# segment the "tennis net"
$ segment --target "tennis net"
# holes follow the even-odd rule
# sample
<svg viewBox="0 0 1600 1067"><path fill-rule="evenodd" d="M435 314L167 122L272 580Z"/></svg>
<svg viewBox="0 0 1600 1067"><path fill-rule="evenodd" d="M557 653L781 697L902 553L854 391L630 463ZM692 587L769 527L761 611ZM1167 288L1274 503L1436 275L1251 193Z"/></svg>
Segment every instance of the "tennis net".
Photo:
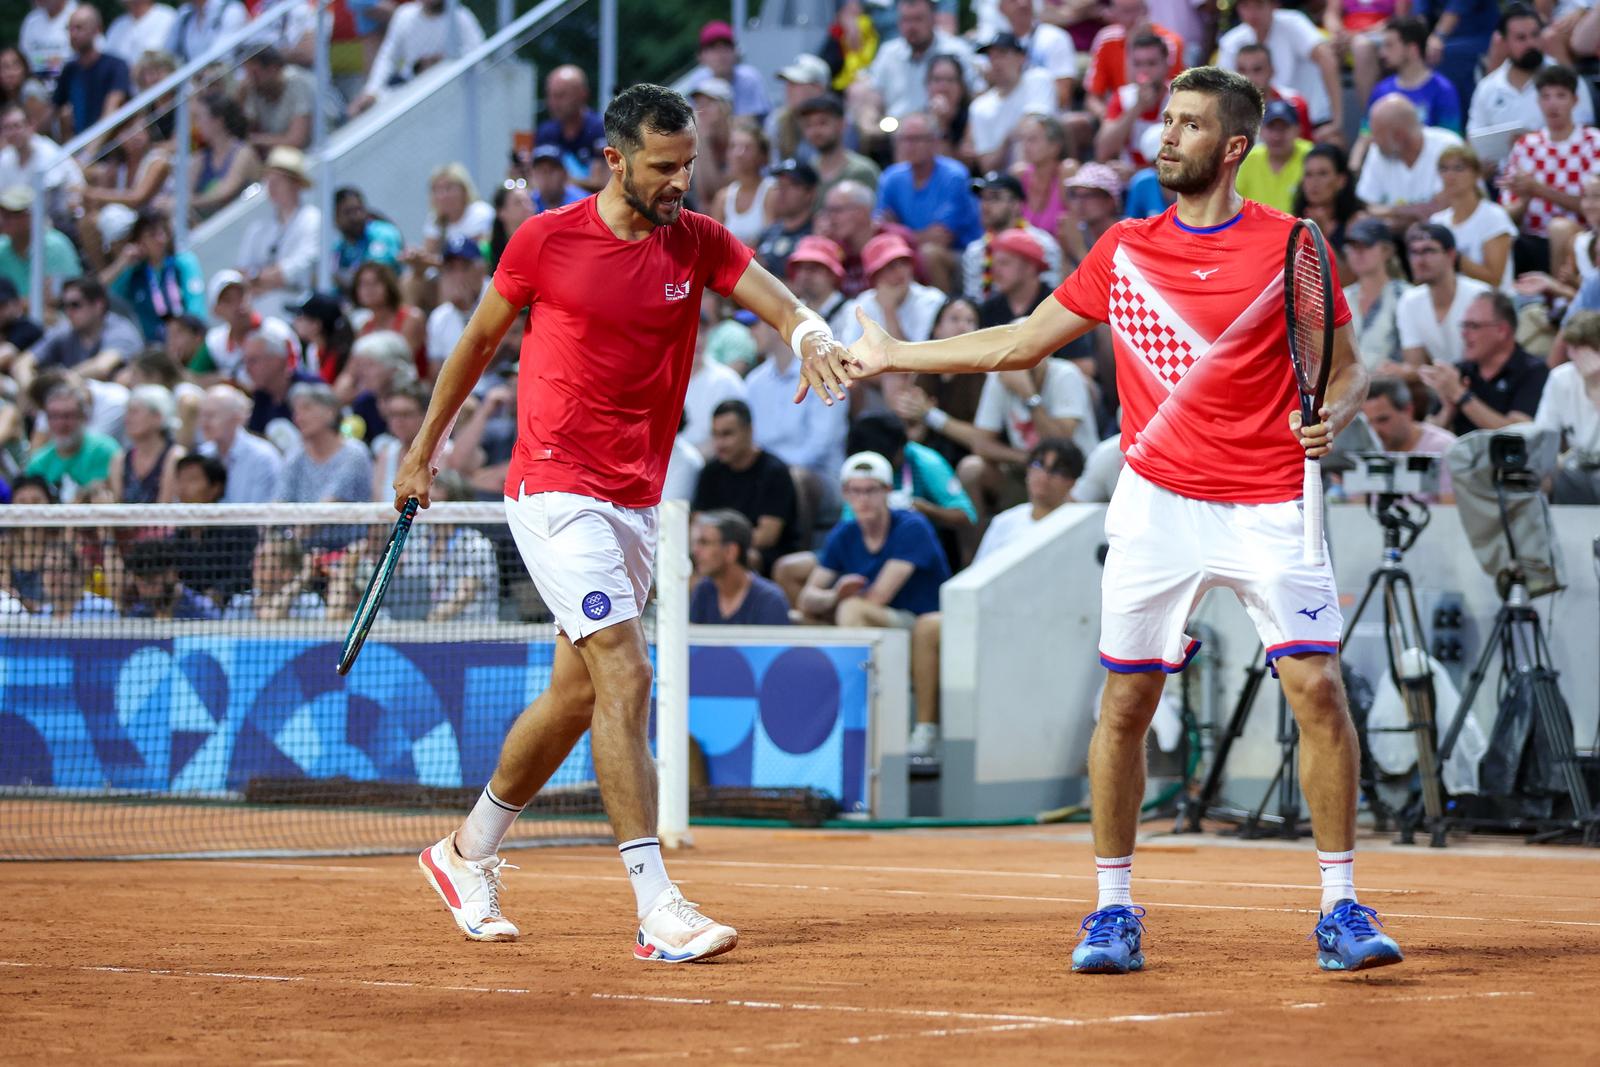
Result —
<svg viewBox="0 0 1600 1067"><path fill-rule="evenodd" d="M514 718L549 682L556 632L519 560L500 504L442 503L420 513L365 647L348 677L334 671L350 619L388 537L395 513L385 505L47 506L0 509L0 859L377 853L416 849L453 829L493 771L501 741ZM586 736L512 830L509 845L572 843L608 839Z"/></svg>

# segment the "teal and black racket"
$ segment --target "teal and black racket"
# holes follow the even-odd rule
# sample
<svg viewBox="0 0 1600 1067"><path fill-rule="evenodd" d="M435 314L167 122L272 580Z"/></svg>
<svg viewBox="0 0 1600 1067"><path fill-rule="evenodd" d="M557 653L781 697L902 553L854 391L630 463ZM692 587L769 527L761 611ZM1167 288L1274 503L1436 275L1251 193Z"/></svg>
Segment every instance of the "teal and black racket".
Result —
<svg viewBox="0 0 1600 1067"><path fill-rule="evenodd" d="M341 653L337 668L339 675L347 675L363 646L372 624L376 618L384 595L397 566L400 556L419 505L415 497L408 499L393 528L385 551L370 579L364 595L359 603Z"/></svg>

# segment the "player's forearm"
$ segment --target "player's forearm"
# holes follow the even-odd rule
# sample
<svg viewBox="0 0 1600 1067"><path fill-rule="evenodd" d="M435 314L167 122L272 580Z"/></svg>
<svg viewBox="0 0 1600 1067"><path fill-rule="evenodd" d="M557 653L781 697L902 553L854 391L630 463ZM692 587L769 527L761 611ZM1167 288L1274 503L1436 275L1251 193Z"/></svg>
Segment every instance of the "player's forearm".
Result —
<svg viewBox="0 0 1600 1067"><path fill-rule="evenodd" d="M1021 323L1010 323L948 338L921 342L890 341L888 350L889 370L912 373L983 372L1033 367L1048 351L1028 343Z"/></svg>
<svg viewBox="0 0 1600 1067"><path fill-rule="evenodd" d="M1334 437L1347 426L1361 409L1367 396L1370 379L1369 371L1361 361L1355 360L1338 367L1329 382L1324 404L1329 410L1328 422Z"/></svg>
<svg viewBox="0 0 1600 1067"><path fill-rule="evenodd" d="M470 323L449 357L444 361L433 390L426 417L411 448L429 456L433 454L452 421L495 354L500 340L477 329Z"/></svg>

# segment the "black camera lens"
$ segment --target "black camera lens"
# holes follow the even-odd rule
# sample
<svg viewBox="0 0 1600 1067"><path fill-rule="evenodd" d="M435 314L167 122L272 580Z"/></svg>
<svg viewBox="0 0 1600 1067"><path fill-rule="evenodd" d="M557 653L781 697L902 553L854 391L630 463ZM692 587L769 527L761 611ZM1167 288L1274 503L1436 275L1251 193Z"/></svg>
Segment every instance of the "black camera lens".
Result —
<svg viewBox="0 0 1600 1067"><path fill-rule="evenodd" d="M1509 433L1500 433L1491 437L1489 444L1489 454L1491 465L1498 471L1505 473L1519 473L1527 471L1529 461L1526 438L1519 434Z"/></svg>

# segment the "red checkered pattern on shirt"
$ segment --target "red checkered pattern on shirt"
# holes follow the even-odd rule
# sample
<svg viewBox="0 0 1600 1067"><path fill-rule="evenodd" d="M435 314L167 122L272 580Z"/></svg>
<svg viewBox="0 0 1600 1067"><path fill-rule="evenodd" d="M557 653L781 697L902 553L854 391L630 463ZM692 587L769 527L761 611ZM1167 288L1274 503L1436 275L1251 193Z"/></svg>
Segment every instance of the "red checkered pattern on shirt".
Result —
<svg viewBox="0 0 1600 1067"><path fill-rule="evenodd" d="M1582 182L1600 165L1600 128L1579 125L1564 142L1551 141L1547 129L1526 134L1517 140L1507 162L1507 173L1527 172L1546 185L1575 196L1580 195ZM1548 235L1549 222L1554 218L1575 218L1574 213L1541 197L1534 197L1529 202L1521 226L1524 233L1542 237ZM1509 189L1502 189L1500 196L1502 206L1509 207L1518 201Z"/></svg>
<svg viewBox="0 0 1600 1067"><path fill-rule="evenodd" d="M1129 279L1119 271L1114 271L1109 292L1110 321L1114 331L1121 336L1130 349L1146 361L1156 374L1172 386L1176 386L1198 358L1189 344L1178 337L1171 328L1161 322L1158 314L1132 286Z"/></svg>

